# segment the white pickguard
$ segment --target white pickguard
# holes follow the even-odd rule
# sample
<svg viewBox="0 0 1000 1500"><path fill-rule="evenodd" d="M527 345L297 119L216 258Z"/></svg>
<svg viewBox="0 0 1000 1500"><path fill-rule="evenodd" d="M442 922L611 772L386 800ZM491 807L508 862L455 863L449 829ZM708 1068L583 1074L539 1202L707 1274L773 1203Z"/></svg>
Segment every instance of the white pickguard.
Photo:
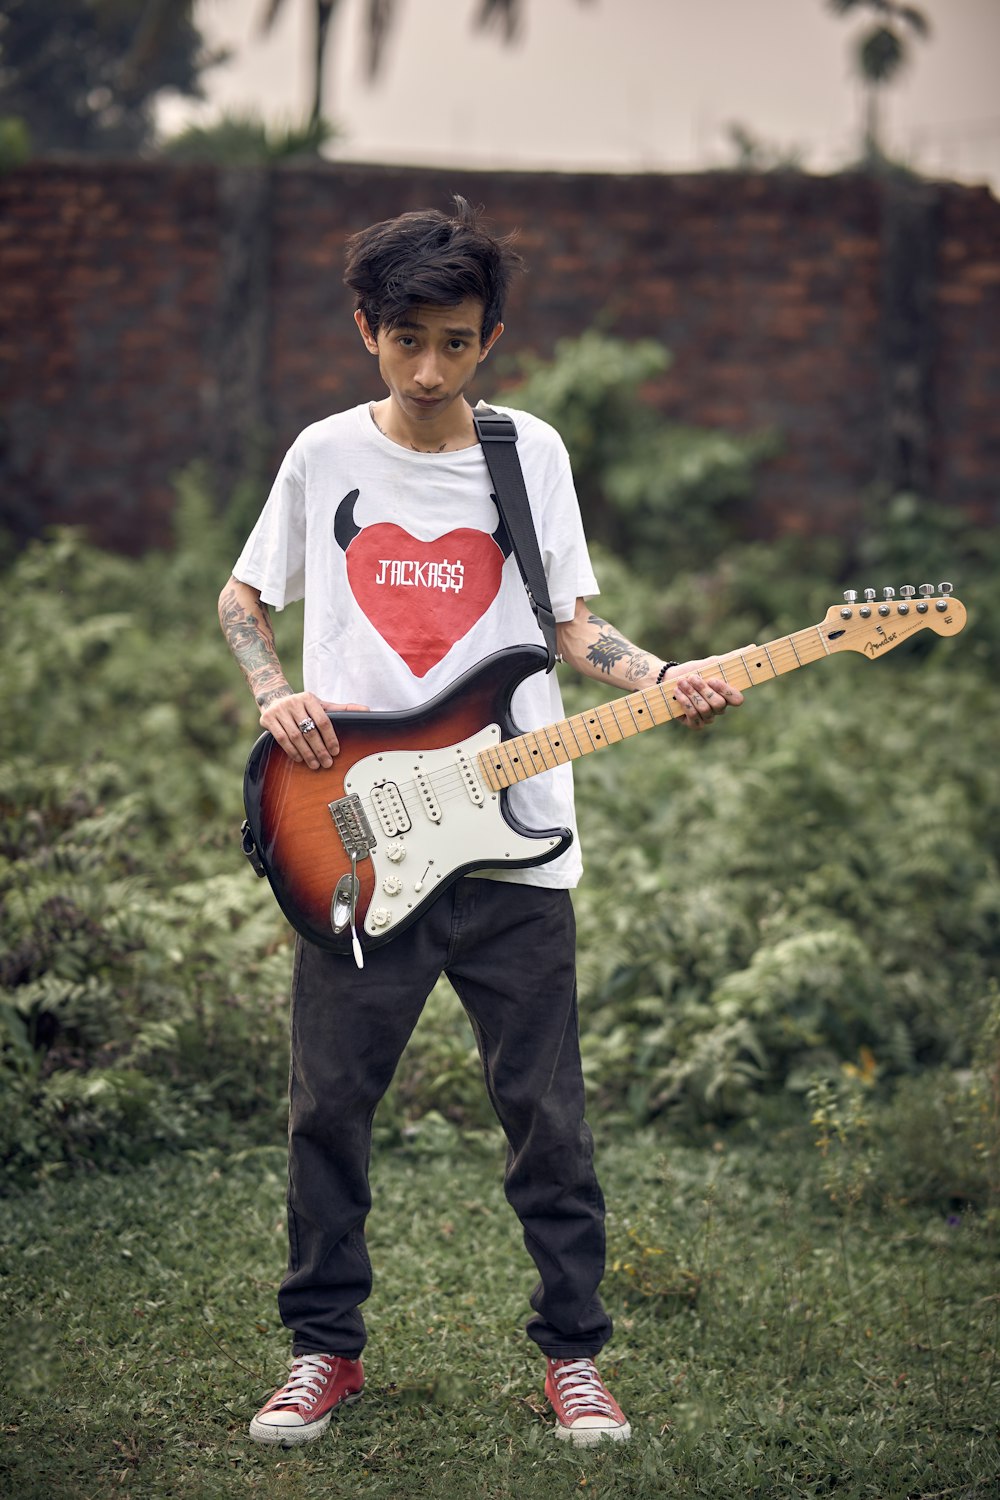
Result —
<svg viewBox="0 0 1000 1500"><path fill-rule="evenodd" d="M537 860L560 843L560 838L525 837L510 827L501 811L501 796L482 781L474 760L479 752L501 741L501 731L496 724L487 726L468 739L441 749L388 751L368 756L354 764L344 783L345 794L358 796L377 842L370 855L375 875L374 891L363 928L371 936L385 936L402 920L434 896L441 883L461 867L494 867Z"/></svg>

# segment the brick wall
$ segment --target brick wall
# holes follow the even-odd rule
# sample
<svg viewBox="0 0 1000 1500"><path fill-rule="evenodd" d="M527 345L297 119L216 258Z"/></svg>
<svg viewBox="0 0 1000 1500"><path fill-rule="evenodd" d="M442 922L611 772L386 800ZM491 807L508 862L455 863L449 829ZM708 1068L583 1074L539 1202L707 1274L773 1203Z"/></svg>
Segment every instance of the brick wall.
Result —
<svg viewBox="0 0 1000 1500"><path fill-rule="evenodd" d="M0 178L0 523L23 535L51 522L82 522L107 544L132 549L168 536L173 474L193 458L208 457L225 483L237 473L248 445L266 434L268 470L304 423L379 392L375 367L357 337L341 275L344 239L364 224L416 206L445 206L451 191L485 204L498 229L518 229L529 268L509 307L503 349L549 354L555 342L595 321L623 337L655 336L673 350L674 363L651 392L667 419L740 431L769 427L781 434L783 450L761 470L749 520L757 532L855 527L877 484L915 484L986 524L997 518L1000 435L1000 204L986 191L945 184L881 185L856 176L614 176L438 171L323 165L242 171L136 163L87 165L50 163Z"/></svg>

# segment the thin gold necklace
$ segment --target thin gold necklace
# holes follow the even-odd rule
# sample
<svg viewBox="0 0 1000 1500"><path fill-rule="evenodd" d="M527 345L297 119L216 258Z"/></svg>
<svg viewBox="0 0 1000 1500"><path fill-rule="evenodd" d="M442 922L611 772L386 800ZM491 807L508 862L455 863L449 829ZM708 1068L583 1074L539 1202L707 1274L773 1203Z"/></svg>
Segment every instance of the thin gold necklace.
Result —
<svg viewBox="0 0 1000 1500"><path fill-rule="evenodd" d="M415 452L428 454L444 452L447 446L448 440L446 439L437 449L421 449L408 440L406 446ZM381 426L375 414L374 404L370 402L369 409L371 418L378 431L390 441L395 442L385 431Z"/></svg>

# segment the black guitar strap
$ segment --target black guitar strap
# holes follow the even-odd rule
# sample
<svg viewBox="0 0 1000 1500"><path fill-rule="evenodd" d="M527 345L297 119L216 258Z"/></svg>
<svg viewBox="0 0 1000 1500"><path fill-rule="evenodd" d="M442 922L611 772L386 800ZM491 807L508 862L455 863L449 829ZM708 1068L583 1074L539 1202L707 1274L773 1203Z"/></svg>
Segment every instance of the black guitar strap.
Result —
<svg viewBox="0 0 1000 1500"><path fill-rule="evenodd" d="M497 412L481 401L473 411L475 429L483 449L493 486L495 498L518 564L530 604L537 620L548 652L547 671L551 671L557 659L555 618L551 606L546 579L517 449L517 429L510 416Z"/></svg>

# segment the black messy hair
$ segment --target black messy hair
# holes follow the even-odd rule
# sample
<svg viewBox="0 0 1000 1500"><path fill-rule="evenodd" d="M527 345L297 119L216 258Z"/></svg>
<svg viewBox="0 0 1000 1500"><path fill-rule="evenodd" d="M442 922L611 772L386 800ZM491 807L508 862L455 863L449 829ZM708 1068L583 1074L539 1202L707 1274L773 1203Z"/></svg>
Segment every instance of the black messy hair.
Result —
<svg viewBox="0 0 1000 1500"><path fill-rule="evenodd" d="M454 306L466 299L474 299L485 305L480 342L484 342L501 319L511 279L524 265L513 245L513 235L498 239L484 225L482 209L474 209L464 197L454 195L452 215L431 209L411 212L373 225L348 239L344 282L355 292L357 308L363 313L374 337L380 329L396 327L416 305Z"/></svg>

